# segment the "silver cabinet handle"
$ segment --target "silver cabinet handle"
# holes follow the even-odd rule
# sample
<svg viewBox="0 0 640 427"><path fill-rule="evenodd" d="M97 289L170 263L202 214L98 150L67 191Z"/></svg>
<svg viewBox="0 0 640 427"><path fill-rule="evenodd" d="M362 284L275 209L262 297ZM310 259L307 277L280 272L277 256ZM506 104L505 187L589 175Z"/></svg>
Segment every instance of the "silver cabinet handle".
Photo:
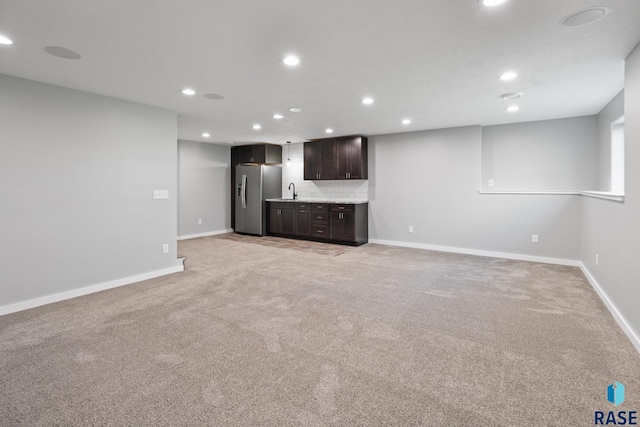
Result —
<svg viewBox="0 0 640 427"><path fill-rule="evenodd" d="M319 219L320 219L324 218L321 216L316 217Z"/></svg>
<svg viewBox="0 0 640 427"><path fill-rule="evenodd" d="M343 210L345 208L343 207L339 207L340 210Z"/></svg>

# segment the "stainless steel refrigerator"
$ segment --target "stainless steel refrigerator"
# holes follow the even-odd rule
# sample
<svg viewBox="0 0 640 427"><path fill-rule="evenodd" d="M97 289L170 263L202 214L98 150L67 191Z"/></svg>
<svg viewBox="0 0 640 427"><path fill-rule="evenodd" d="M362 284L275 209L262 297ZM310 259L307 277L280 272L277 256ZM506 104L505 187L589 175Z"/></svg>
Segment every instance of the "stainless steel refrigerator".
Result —
<svg viewBox="0 0 640 427"><path fill-rule="evenodd" d="M235 231L237 232L262 236L266 234L266 208L265 198L280 198L282 193L282 170L281 166L257 165L237 165L236 170L235 213Z"/></svg>

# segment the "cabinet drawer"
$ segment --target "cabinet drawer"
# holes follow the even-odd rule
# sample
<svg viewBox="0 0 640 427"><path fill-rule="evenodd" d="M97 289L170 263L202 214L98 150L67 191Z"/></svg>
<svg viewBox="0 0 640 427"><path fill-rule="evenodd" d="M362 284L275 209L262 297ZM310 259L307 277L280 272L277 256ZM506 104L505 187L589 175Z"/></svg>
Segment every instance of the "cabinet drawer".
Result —
<svg viewBox="0 0 640 427"><path fill-rule="evenodd" d="M311 204L309 203L300 202L296 203L296 208L299 210L310 210L311 208Z"/></svg>
<svg viewBox="0 0 640 427"><path fill-rule="evenodd" d="M320 204L314 204L316 203L312 204L312 210L315 212L327 212L329 208L329 204L324 203Z"/></svg>
<svg viewBox="0 0 640 427"><path fill-rule="evenodd" d="M354 212L354 205L352 204L332 204L331 207L331 211L334 212Z"/></svg>
<svg viewBox="0 0 640 427"><path fill-rule="evenodd" d="M329 228L327 225L323 225L313 224L312 229L312 236L317 237L325 238L329 239Z"/></svg>
<svg viewBox="0 0 640 427"><path fill-rule="evenodd" d="M312 217L314 222L321 222L319 223L325 222L325 223L329 220L329 216L327 212L323 212L313 211Z"/></svg>
<svg viewBox="0 0 640 427"><path fill-rule="evenodd" d="M268 205L270 209L293 209L295 208L294 203L290 202L267 202L270 204Z"/></svg>

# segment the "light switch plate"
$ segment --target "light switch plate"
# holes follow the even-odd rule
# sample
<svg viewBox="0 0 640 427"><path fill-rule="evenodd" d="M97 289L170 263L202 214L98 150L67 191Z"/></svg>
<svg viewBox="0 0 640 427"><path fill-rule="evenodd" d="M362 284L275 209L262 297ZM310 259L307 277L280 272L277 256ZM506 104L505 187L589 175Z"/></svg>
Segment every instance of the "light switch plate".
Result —
<svg viewBox="0 0 640 427"><path fill-rule="evenodd" d="M154 190L153 193L153 199L169 199L169 191L167 190Z"/></svg>

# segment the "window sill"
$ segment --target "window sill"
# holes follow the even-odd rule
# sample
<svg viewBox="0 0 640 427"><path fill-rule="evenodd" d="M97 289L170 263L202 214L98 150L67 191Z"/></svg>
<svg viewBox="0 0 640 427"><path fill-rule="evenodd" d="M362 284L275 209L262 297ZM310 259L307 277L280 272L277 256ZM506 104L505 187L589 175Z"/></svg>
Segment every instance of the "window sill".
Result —
<svg viewBox="0 0 640 427"><path fill-rule="evenodd" d="M623 194L609 192L597 191L578 191L578 194L589 197L607 200L620 202L624 202L626 196Z"/></svg>

